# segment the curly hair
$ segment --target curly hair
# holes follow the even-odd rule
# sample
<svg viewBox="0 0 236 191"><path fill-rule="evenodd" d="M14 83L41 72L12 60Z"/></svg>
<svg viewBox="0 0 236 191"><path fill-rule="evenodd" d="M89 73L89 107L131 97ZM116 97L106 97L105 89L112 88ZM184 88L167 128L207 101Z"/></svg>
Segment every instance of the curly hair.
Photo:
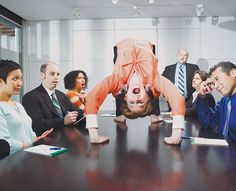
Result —
<svg viewBox="0 0 236 191"><path fill-rule="evenodd" d="M79 73L82 73L84 75L85 79L85 88L87 88L88 80L87 74L84 71L80 70L75 70L73 71L72 71L66 74L64 78L64 83L65 89L71 90L75 88L76 82L76 78L78 77Z"/></svg>

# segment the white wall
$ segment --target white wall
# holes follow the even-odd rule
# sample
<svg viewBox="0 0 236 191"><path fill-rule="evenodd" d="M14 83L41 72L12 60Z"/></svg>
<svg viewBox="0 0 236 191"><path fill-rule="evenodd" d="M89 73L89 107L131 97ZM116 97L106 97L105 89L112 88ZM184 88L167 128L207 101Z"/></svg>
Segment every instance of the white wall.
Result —
<svg viewBox="0 0 236 191"><path fill-rule="evenodd" d="M235 62L236 58L236 53L234 48L236 43L236 22L231 21L235 18L227 18L219 18L219 23L213 25L210 18L198 19L200 18L158 18L156 26L153 26L152 19L128 19L86 20L62 21L34 22L28 22L25 26L27 53L24 64L24 71L31 71L25 72L25 84L24 91L27 92L40 84L39 75L39 69L40 65L48 60L52 60L58 63L61 68L61 82L58 88L64 91L63 78L66 73L75 69L82 69L88 74L89 80L89 90L93 88L97 83L112 72L113 64L113 47L116 42L128 37L146 39L157 45L157 55L159 59L159 68L162 72L166 65L173 64L176 60L176 53L179 48L186 48L189 52L189 62L198 64L201 69L207 70L213 65L222 60L229 60ZM113 109L115 108L112 96L108 96L101 109Z"/></svg>

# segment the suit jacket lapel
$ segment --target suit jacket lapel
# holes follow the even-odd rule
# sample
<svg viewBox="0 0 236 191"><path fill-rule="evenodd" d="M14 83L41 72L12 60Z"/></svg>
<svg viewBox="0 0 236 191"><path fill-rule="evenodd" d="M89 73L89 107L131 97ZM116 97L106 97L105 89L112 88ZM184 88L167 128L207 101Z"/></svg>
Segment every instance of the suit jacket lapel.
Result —
<svg viewBox="0 0 236 191"><path fill-rule="evenodd" d="M41 85L39 88L42 98L43 101L53 113L59 116L51 100L51 99L48 94L44 87Z"/></svg>
<svg viewBox="0 0 236 191"><path fill-rule="evenodd" d="M174 64L172 68L169 69L171 69L170 71L169 78L170 76L170 81L173 83L175 83L175 75L176 71L175 73L177 64L176 62L175 66Z"/></svg>
<svg viewBox="0 0 236 191"><path fill-rule="evenodd" d="M188 81L192 82L192 79L190 79L191 77L190 73L191 75L190 69L192 69L188 66L190 65L186 63L186 79L188 83Z"/></svg>
<svg viewBox="0 0 236 191"><path fill-rule="evenodd" d="M191 96L188 94L191 94L194 90L194 88L192 86L193 73L192 68L190 64L186 63L186 82L187 80L186 85L188 97Z"/></svg>

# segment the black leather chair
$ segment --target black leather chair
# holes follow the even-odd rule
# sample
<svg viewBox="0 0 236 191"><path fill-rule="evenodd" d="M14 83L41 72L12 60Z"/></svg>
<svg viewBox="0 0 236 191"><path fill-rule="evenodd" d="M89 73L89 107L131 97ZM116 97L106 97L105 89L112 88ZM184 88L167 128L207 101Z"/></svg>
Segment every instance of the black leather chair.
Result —
<svg viewBox="0 0 236 191"><path fill-rule="evenodd" d="M10 153L10 147L9 143L5 140L4 139L0 139L0 159L2 159L9 155Z"/></svg>

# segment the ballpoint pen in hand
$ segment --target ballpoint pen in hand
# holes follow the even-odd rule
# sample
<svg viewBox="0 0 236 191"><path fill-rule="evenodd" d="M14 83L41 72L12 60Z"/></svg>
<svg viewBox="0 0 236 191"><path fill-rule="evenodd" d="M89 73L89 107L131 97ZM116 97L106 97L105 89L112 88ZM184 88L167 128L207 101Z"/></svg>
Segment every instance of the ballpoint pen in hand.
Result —
<svg viewBox="0 0 236 191"><path fill-rule="evenodd" d="M85 114L84 116L72 124L74 125L78 123L87 116Z"/></svg>

